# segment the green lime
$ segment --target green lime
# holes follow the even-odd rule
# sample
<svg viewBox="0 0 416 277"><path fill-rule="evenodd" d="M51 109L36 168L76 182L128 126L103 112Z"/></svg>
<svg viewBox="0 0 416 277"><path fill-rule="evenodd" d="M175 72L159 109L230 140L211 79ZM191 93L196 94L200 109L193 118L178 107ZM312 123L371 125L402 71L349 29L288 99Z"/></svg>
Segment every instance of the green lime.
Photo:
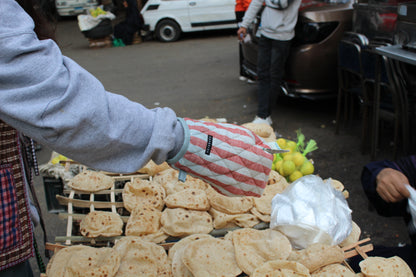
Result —
<svg viewBox="0 0 416 277"><path fill-rule="evenodd" d="M281 166L281 167L283 170L284 175L282 176L286 177L293 173L295 171L296 167L294 162L290 160L286 160L285 162L284 160Z"/></svg>
<svg viewBox="0 0 416 277"><path fill-rule="evenodd" d="M300 168L300 172L305 176L306 175L313 174L314 172L314 165L309 161L305 161L304 164L302 164Z"/></svg>
<svg viewBox="0 0 416 277"><path fill-rule="evenodd" d="M296 167L300 167L305 162L306 158L299 152L296 152L292 154L292 161L295 163Z"/></svg>
<svg viewBox="0 0 416 277"><path fill-rule="evenodd" d="M298 179L302 177L303 177L303 175L300 171L296 170L289 176L289 182L293 182Z"/></svg>

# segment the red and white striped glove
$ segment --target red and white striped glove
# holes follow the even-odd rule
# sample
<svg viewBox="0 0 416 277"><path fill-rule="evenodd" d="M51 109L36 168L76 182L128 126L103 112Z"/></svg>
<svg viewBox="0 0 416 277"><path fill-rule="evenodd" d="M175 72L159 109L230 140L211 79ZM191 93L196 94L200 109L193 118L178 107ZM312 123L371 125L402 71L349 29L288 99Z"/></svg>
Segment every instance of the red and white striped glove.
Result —
<svg viewBox="0 0 416 277"><path fill-rule="evenodd" d="M169 160L168 163L181 172L179 179L184 181L186 177L185 172L193 176L201 179L209 183L219 192L228 196L251 196L260 197L267 183L271 168L273 159L273 155L264 151L263 148L271 148L261 140L261 138L246 128L237 125L222 123L216 123L190 119L186 118L184 119L180 118L179 120L183 125L185 132L185 142L180 151L174 158Z"/></svg>

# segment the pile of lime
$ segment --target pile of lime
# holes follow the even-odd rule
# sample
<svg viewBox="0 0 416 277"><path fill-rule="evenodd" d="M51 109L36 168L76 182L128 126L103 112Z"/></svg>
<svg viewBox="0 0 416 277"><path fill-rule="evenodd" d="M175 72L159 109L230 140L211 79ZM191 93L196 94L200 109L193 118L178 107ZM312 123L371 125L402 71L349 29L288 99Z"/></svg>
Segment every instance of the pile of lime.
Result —
<svg viewBox="0 0 416 277"><path fill-rule="evenodd" d="M318 149L316 141L311 139L305 144L305 136L301 132L301 130L297 130L297 142L288 139L282 138L277 139L276 143L278 144L281 149L289 150L289 152L274 154L274 158L272 166L272 170L279 172L279 174L285 177L288 182L292 182L306 175L314 174L315 169L312 160L307 158L307 154L317 149Z"/></svg>
<svg viewBox="0 0 416 277"><path fill-rule="evenodd" d="M102 14L106 14L108 13L101 8L102 7L98 7L95 9L90 9L89 11L91 15L91 16L96 17Z"/></svg>

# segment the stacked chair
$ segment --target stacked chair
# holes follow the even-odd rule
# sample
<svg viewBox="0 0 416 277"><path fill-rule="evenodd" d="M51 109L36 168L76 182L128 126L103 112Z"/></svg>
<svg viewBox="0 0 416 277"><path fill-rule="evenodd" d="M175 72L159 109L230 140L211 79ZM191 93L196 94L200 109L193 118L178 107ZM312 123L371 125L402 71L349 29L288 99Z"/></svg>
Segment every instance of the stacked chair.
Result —
<svg viewBox="0 0 416 277"><path fill-rule="evenodd" d="M407 153L409 137L408 112L406 90L404 89L403 74L399 64L374 52L375 47L388 44L382 40L374 40L370 42L361 34L347 32L339 44L338 61L338 76L339 80L337 111L336 127L335 131L338 135L341 122L341 118L342 110L344 113L344 123L350 122L355 114L360 114L362 127L361 132L361 151L364 155L370 149L371 160L375 160L380 139L380 130L387 121L393 126L394 158L397 158L398 152ZM376 65L380 71L379 91L376 88ZM356 105L359 108L357 113Z"/></svg>

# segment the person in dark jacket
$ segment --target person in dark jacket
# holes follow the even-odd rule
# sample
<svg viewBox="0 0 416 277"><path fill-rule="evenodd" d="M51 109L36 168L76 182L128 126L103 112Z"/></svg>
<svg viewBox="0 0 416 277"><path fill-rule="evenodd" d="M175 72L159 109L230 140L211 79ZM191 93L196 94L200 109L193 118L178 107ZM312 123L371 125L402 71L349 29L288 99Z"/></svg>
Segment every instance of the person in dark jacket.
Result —
<svg viewBox="0 0 416 277"><path fill-rule="evenodd" d="M143 25L143 22L136 0L124 0L124 5L126 8L126 16L125 20L117 24L114 28L114 37L117 39L121 39L125 45L131 45L133 42L135 34L139 32Z"/></svg>
<svg viewBox="0 0 416 277"><path fill-rule="evenodd" d="M408 209L408 199L411 195L406 187L407 184L416 189L416 155L406 156L395 161L385 160L371 162L364 166L361 177L361 181L363 189L370 203L379 215L387 217L402 217L408 229L409 236L412 243L409 245L393 247L374 245L374 250L368 253L369 256L376 256L387 257L398 256L407 262L414 273L416 272L416 230L412 222L412 217ZM358 263L360 260L354 260ZM353 260L350 264L354 264Z"/></svg>

